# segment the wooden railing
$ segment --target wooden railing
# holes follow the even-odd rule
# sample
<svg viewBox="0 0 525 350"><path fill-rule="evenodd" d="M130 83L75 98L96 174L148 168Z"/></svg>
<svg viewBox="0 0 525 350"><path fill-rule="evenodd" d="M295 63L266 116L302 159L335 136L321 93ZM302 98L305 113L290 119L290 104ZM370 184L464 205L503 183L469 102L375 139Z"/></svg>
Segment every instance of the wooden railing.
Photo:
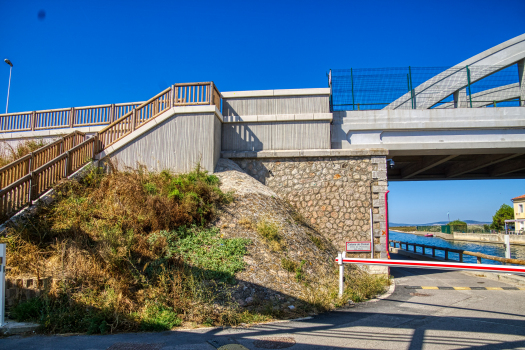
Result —
<svg viewBox="0 0 525 350"><path fill-rule="evenodd" d="M2 131L16 131L78 126L83 125L97 125L110 124L93 137L86 140L83 133L75 132L22 158L0 169L0 217L2 221L8 218L51 188L60 180L67 177L87 163L99 152L112 145L164 112L174 106L215 105L220 111L221 103L221 96L213 82L176 84L143 103L135 104L106 105L35 112L31 112L31 118L27 117L27 113L0 115ZM15 122L15 115L21 118L19 122Z"/></svg>
<svg viewBox="0 0 525 350"><path fill-rule="evenodd" d="M20 178L4 188L0 189L0 217L2 221L8 218L44 193L62 179L67 177L79 169L94 157L96 149L96 137L92 137L71 148L28 174Z"/></svg>
<svg viewBox="0 0 525 350"><path fill-rule="evenodd" d="M59 155L79 144L85 140L85 134L77 131L74 132L48 145L42 147L1 168L0 169L0 188L3 188L13 183L28 174L35 169L45 164Z"/></svg>
<svg viewBox="0 0 525 350"><path fill-rule="evenodd" d="M482 258L484 259L502 262L502 263L506 264L510 264L525 265L525 260L515 259L511 259L494 256L481 253L443 247L433 246L422 244L399 241L391 240L390 239L389 243L394 249L398 243L399 249L403 249L402 246L405 245L405 250L409 252L409 246L413 246L413 253L420 254L417 251L417 247L422 247L421 254L426 256L426 249L430 249L431 253L430 256L434 258L436 257L436 250L440 250L444 251L444 260L451 260L449 254L450 252L457 253L459 262L464 262L463 260L464 255L473 256L477 258L477 263L480 264L482 263Z"/></svg>
<svg viewBox="0 0 525 350"><path fill-rule="evenodd" d="M194 83L174 84L175 92L174 99L176 99L174 106L200 105L215 105L221 111L221 95L213 82L207 82L205 83Z"/></svg>
<svg viewBox="0 0 525 350"><path fill-rule="evenodd" d="M32 131L49 129L73 127L88 126L105 125L111 123L141 104L141 102L113 104L57 109L18 113L0 114L0 132Z"/></svg>
<svg viewBox="0 0 525 350"><path fill-rule="evenodd" d="M188 83L176 84L164 91L170 93L152 105L150 101L90 106L66 108L4 114L0 114L0 133L7 132L29 131L88 126L109 125L131 114L134 109L141 110L135 128L162 111L173 106L214 105L221 111L221 95L212 81L203 83Z"/></svg>
<svg viewBox="0 0 525 350"><path fill-rule="evenodd" d="M126 114L100 131L99 132L99 151L117 142L147 122L159 115L173 106L211 105L215 105L220 111L221 101L220 94L212 81L203 83L198 83L176 84L143 103L130 112Z"/></svg>

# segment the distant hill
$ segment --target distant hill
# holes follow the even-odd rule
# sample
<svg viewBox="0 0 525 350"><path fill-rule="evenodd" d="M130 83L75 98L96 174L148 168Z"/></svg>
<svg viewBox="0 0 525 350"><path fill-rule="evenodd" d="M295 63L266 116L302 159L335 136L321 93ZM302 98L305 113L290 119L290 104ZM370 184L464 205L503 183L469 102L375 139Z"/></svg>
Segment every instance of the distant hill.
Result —
<svg viewBox="0 0 525 350"><path fill-rule="evenodd" d="M411 226L428 226L441 225L445 225L449 222L447 221L438 221L440 222L435 222L423 224L414 224L396 223L390 222L389 225L390 227ZM465 222L470 225L478 225L491 224L491 222L483 222L472 220L460 220Z"/></svg>

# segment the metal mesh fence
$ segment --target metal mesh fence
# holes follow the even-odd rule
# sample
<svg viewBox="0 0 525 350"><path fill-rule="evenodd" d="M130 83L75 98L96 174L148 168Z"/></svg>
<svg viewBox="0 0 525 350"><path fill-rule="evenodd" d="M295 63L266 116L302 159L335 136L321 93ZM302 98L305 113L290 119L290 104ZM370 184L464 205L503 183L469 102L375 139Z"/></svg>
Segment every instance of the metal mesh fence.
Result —
<svg viewBox="0 0 525 350"><path fill-rule="evenodd" d="M331 107L333 111L350 110L401 109L456 108L507 106L519 106L520 90L517 64L508 67L494 66L448 67L411 67L356 69L335 69L330 72L330 83L332 88Z"/></svg>

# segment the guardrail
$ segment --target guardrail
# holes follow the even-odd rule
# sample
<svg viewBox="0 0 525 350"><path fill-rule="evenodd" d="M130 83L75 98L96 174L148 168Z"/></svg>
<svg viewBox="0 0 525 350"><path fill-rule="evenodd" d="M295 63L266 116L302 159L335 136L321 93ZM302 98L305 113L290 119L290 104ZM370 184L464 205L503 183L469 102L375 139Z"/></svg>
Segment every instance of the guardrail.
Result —
<svg viewBox="0 0 525 350"><path fill-rule="evenodd" d="M463 262L463 255L473 256L477 258L477 263L481 264L483 259L491 260L501 262L505 264L525 265L525 260L504 258L485 254L481 253L462 250L450 248L427 245L423 244L406 242L400 241L390 240L388 245L396 249L396 244L398 244L400 249L403 249L401 245L405 245L405 250L410 252L409 247L411 245L413 249L413 253L420 254L417 251L417 247L421 247L421 252L422 256L427 255L425 250L430 249L432 254L427 254L435 259L436 255L436 250L443 250L444 254L445 260L451 260L449 254L450 252L457 253L459 256L458 262Z"/></svg>
<svg viewBox="0 0 525 350"><path fill-rule="evenodd" d="M95 136L79 143L78 137L86 138L84 134L76 131L69 135L26 156L19 159L0 169L0 222L8 218L40 196L62 179L67 177L84 165L98 153L117 142L173 106L214 105L220 110L221 104L221 96L213 82L177 84L170 87L148 100L140 104L101 130ZM77 114L94 125L93 114ZM62 120L59 113L50 117L53 121ZM71 118L74 113L62 118ZM67 110L54 110L61 113ZM64 125L61 121L56 123Z"/></svg>

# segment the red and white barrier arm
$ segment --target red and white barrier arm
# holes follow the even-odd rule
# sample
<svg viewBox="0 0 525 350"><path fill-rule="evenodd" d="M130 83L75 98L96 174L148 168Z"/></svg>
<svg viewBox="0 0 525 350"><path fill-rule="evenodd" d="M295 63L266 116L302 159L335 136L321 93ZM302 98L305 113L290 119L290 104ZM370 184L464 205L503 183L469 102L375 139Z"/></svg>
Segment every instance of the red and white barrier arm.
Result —
<svg viewBox="0 0 525 350"><path fill-rule="evenodd" d="M494 272L518 274L525 274L525 266L498 265L486 264L455 263L428 261L402 260L376 259L344 258L342 260L343 264L354 264L377 265L396 267L425 268L432 268L456 270L466 270L475 271ZM339 264L339 257L334 260Z"/></svg>

